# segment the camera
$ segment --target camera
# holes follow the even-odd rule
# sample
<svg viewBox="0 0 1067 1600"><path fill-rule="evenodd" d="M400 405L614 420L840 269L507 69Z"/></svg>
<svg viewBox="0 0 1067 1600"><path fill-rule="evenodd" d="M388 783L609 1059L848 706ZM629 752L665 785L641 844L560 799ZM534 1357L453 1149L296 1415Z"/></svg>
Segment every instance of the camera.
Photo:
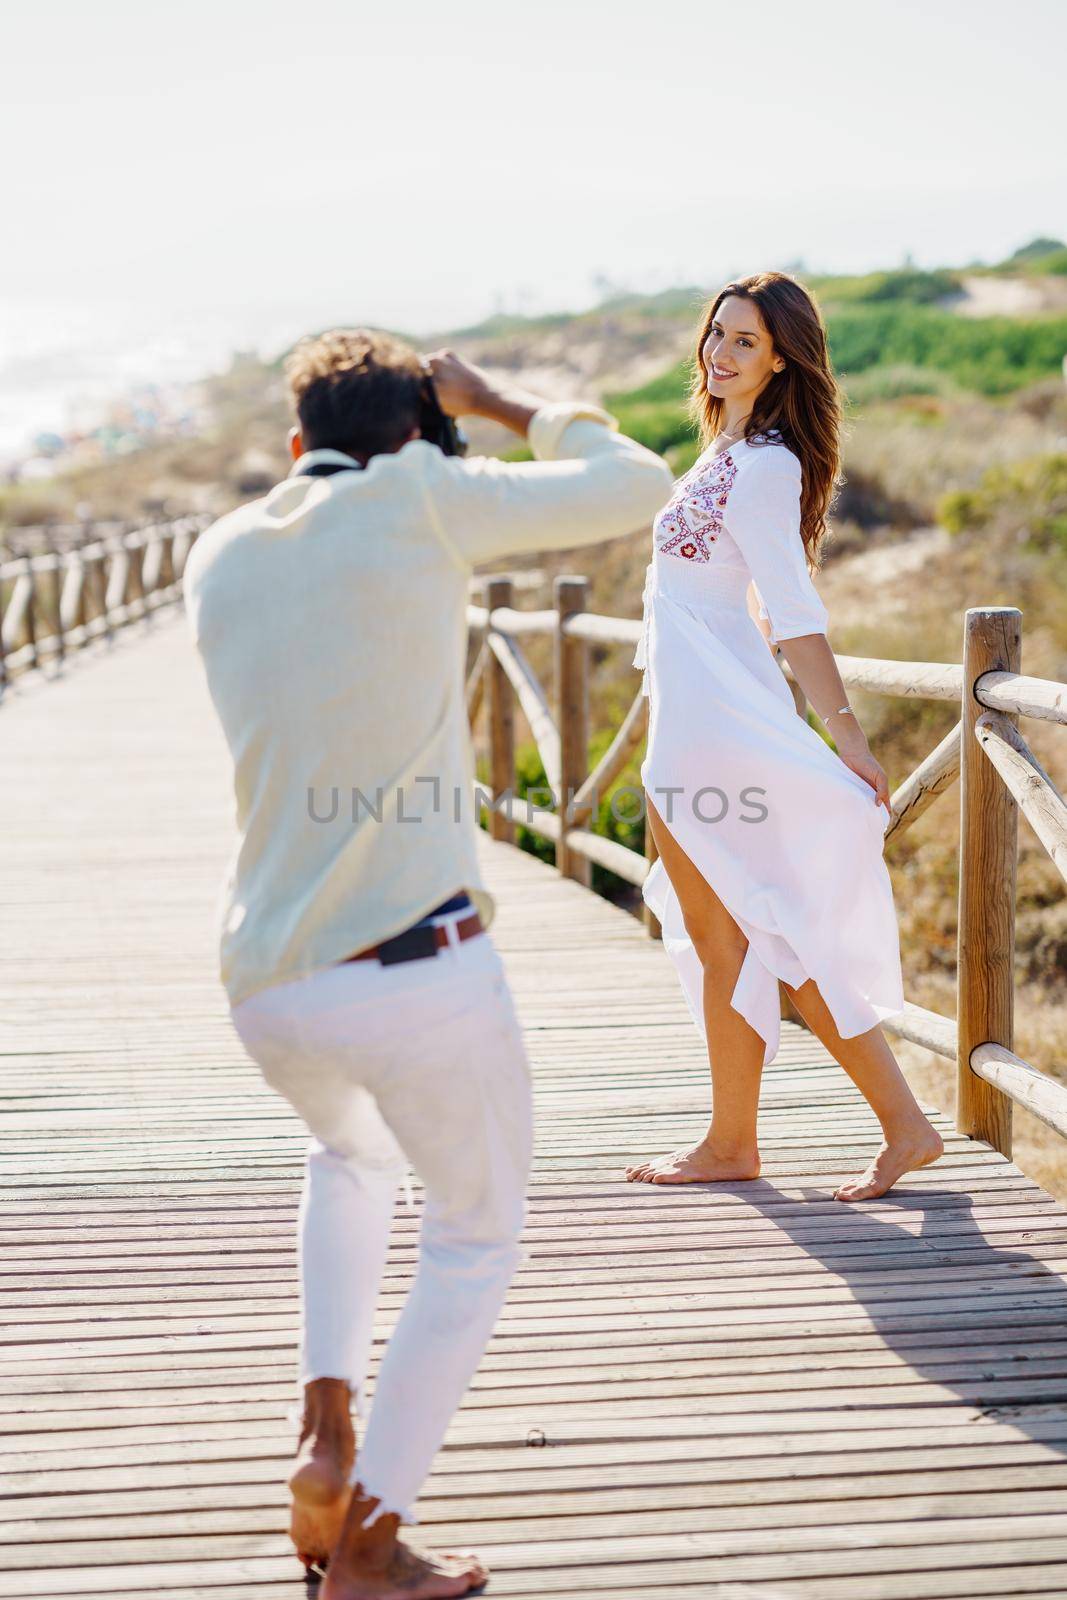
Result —
<svg viewBox="0 0 1067 1600"><path fill-rule="evenodd" d="M428 370L424 373L422 400L420 411L420 430L423 438L439 447L446 456L464 456L468 448L468 440L454 418L447 415L441 408L431 374Z"/></svg>

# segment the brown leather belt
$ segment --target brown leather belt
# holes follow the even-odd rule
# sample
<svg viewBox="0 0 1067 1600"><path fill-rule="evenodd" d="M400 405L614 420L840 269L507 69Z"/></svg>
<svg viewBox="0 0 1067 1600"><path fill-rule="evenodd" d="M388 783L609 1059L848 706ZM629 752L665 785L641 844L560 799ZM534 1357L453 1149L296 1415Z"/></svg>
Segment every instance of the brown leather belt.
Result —
<svg viewBox="0 0 1067 1600"><path fill-rule="evenodd" d="M414 926L391 939L345 958L341 963L376 958L384 965L436 955L437 950L450 942L448 928L443 925ZM476 911L452 925L459 940L465 940L483 931L483 925L479 915Z"/></svg>

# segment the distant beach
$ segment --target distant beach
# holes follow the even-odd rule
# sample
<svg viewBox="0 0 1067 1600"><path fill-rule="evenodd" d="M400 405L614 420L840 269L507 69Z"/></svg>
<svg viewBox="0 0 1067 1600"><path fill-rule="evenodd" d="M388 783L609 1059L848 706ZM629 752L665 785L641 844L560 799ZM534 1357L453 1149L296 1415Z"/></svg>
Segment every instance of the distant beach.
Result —
<svg viewBox="0 0 1067 1600"><path fill-rule="evenodd" d="M137 439L158 431L179 431L202 420L197 409L198 382L227 369L237 348L270 358L297 334L273 318L257 319L253 312L242 329L230 315L183 319L153 326L126 316L119 307L105 313L45 304L0 308L0 473L7 477L48 476L79 443L94 437L102 451L123 448L123 438Z"/></svg>

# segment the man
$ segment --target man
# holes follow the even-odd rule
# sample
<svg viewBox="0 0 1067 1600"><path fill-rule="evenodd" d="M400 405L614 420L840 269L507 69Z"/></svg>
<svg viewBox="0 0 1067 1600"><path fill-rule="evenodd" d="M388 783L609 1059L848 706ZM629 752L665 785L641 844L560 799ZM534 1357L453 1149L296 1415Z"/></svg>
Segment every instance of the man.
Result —
<svg viewBox="0 0 1067 1600"><path fill-rule="evenodd" d="M450 455L420 435L428 370L413 349L383 334L338 330L297 346L286 367L296 413L291 474L264 497L220 519L194 547L184 580L188 615L234 764L239 844L221 904L221 969L236 1029L267 1080L299 1111L311 1134L300 1213L302 1435L291 1479L293 1540L306 1563L330 1561L321 1600L424 1600L467 1593L488 1575L476 1557L419 1555L397 1536L487 1343L517 1261L531 1149L530 1085L524 1046L500 957L486 932L494 907L478 872L474 778L463 682L469 577L476 562L612 538L646 525L669 494L672 478L661 459L616 432L614 420L594 405L545 404L442 351L428 363L443 411L493 418L528 438L536 461L519 465ZM356 1460L349 1399L360 1409L395 1196L409 1159L426 1195L416 1277L382 1361L366 1435Z"/></svg>

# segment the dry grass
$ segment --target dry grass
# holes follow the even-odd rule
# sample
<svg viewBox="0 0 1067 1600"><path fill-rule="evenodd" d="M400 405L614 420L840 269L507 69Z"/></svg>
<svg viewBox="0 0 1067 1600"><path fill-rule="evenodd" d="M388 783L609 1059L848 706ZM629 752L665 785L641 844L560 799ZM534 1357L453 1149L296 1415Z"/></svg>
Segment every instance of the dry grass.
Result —
<svg viewBox="0 0 1067 1600"><path fill-rule="evenodd" d="M1064 450L1067 434L1067 393L1058 379L999 400L963 393L947 397L917 396L867 406L849 425L844 449L846 470L877 484L889 499L910 505L916 521L932 520L942 494L974 486L988 467Z"/></svg>

